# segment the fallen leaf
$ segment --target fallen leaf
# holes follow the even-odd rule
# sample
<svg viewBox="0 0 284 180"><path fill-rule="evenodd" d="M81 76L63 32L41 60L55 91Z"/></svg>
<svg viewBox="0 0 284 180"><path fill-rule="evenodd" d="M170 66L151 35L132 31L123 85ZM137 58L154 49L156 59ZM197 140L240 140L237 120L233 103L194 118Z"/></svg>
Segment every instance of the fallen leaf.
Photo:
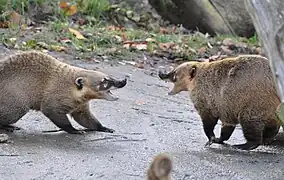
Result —
<svg viewBox="0 0 284 180"><path fill-rule="evenodd" d="M66 11L66 15L70 16L75 14L77 12L77 8L76 5L71 5L71 7L70 5Z"/></svg>
<svg viewBox="0 0 284 180"><path fill-rule="evenodd" d="M156 42L156 40L152 38L147 38L146 41L149 42Z"/></svg>
<svg viewBox="0 0 284 180"><path fill-rule="evenodd" d="M108 26L107 29L107 30L114 31L123 31L126 29L122 26L118 26L110 25L112 26Z"/></svg>
<svg viewBox="0 0 284 180"><path fill-rule="evenodd" d="M173 48L175 45L176 47L175 43L171 42L167 42L169 43L159 43L159 48L164 51L166 51Z"/></svg>
<svg viewBox="0 0 284 180"><path fill-rule="evenodd" d="M63 43L71 43L72 41L70 39L66 38L62 38L60 41Z"/></svg>
<svg viewBox="0 0 284 180"><path fill-rule="evenodd" d="M62 46L52 45L50 46L52 50L59 52L63 51L67 51L68 50L64 47Z"/></svg>
<svg viewBox="0 0 284 180"><path fill-rule="evenodd" d="M147 44L134 44L134 47L139 50L147 50Z"/></svg>
<svg viewBox="0 0 284 180"><path fill-rule="evenodd" d="M76 13L77 11L77 6L73 4L72 5L69 3L65 1L60 1L59 6L64 12L67 16L70 16Z"/></svg>
<svg viewBox="0 0 284 180"><path fill-rule="evenodd" d="M60 1L59 3L59 7L62 9L64 9L68 8L69 4L68 2L64 1Z"/></svg>
<svg viewBox="0 0 284 180"><path fill-rule="evenodd" d="M69 27L69 31L76 36L77 39L85 39L85 37L78 31L74 29L70 28Z"/></svg>
<svg viewBox="0 0 284 180"><path fill-rule="evenodd" d="M10 22L8 21L1 21L0 24L0 28L9 28L10 24Z"/></svg>
<svg viewBox="0 0 284 180"><path fill-rule="evenodd" d="M147 42L145 41L125 41L123 47L127 49L131 48L139 50L147 50Z"/></svg>
<svg viewBox="0 0 284 180"><path fill-rule="evenodd" d="M49 45L44 42L38 42L37 45L43 48L48 49L49 47Z"/></svg>

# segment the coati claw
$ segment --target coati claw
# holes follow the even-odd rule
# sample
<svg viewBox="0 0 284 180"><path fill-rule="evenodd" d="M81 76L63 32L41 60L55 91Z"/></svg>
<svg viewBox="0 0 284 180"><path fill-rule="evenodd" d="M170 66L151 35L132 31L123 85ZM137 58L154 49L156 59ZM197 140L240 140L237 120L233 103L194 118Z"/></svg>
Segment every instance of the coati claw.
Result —
<svg viewBox="0 0 284 180"><path fill-rule="evenodd" d="M251 150L256 149L259 145L259 144L247 142L247 143L242 144L232 145L233 148L243 150Z"/></svg>
<svg viewBox="0 0 284 180"><path fill-rule="evenodd" d="M220 138L211 137L211 139L205 144L205 148L207 146L209 146L214 143L220 144L224 144L223 140L222 142Z"/></svg>
<svg viewBox="0 0 284 180"><path fill-rule="evenodd" d="M114 133L115 131L115 130L102 126L101 128L96 131L111 133Z"/></svg>
<svg viewBox="0 0 284 180"><path fill-rule="evenodd" d="M214 143L210 140L205 143L204 147L208 147L212 144Z"/></svg>

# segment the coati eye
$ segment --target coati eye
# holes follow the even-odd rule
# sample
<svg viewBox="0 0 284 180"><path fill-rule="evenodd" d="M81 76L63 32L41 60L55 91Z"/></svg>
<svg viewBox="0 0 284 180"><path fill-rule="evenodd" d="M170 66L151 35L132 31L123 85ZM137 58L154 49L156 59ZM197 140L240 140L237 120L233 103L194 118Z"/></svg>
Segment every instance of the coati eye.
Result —
<svg viewBox="0 0 284 180"><path fill-rule="evenodd" d="M174 82L176 82L177 79L175 74L174 73L172 80Z"/></svg>
<svg viewBox="0 0 284 180"><path fill-rule="evenodd" d="M83 87L83 81L84 81L82 77L78 77L77 79L76 77L75 83L78 89L81 90Z"/></svg>

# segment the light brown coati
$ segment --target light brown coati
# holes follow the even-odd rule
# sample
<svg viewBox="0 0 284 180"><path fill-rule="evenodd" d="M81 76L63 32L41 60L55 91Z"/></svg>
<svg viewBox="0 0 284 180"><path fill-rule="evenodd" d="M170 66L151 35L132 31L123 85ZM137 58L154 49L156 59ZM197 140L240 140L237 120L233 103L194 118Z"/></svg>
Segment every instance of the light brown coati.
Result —
<svg viewBox="0 0 284 180"><path fill-rule="evenodd" d="M255 149L262 144L269 144L277 133L278 133L281 123L277 118L275 114L275 110L280 103L280 99L277 94L268 59L258 55L241 55L236 57L228 58L211 62L186 62L179 65L170 72L166 73L159 72L159 77L163 80L170 80L174 85L173 89L167 94L174 95L182 91L189 91L190 98L194 105L202 120L205 133L209 140L206 145L214 143L224 144L222 142L229 139L234 130L236 125L240 124L242 128L244 136L247 142L242 144L233 145L233 147L240 149L247 150ZM215 138L214 132L214 128L219 118L222 123L221 134L219 138Z"/></svg>
<svg viewBox="0 0 284 180"><path fill-rule="evenodd" d="M104 99L110 101L114 101L119 98L113 96L110 90L123 87L127 84L127 80L116 80L101 72L97 71L89 70L69 65L60 61L49 55L35 51L30 51L26 52L20 53L4 58L0 62L0 129L13 130L18 127L11 125L15 123L30 110L35 110L40 111L58 127L62 130L72 134L80 134L85 131L74 129L68 119L67 114L71 116L77 123L86 128L85 130L91 131L114 132L114 130L103 126L89 110L89 101L93 99Z"/></svg>
<svg viewBox="0 0 284 180"><path fill-rule="evenodd" d="M158 154L158 155L154 157L153 161L151 163L149 168L147 172L147 180L170 180L170 174L172 170L172 162L170 158L165 154Z"/></svg>

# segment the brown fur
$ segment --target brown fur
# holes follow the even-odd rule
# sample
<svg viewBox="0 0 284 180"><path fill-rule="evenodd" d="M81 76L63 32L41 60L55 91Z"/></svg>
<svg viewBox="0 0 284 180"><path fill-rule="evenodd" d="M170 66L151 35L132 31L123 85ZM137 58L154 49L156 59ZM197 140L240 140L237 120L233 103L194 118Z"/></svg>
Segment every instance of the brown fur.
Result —
<svg viewBox="0 0 284 180"><path fill-rule="evenodd" d="M98 71L89 70L69 65L59 61L51 56L46 54L34 51L30 51L10 56L5 58L0 61L0 121L1 128L11 128L10 124L16 123L19 119L27 113L30 109L40 111L47 117L57 126L66 132L78 134L84 132L74 129L65 114L69 114L73 117L75 121L89 130L109 132L113 132L113 130L105 127L99 122L89 110L89 101L93 99L105 99L108 89L101 90L99 89L106 85L101 83L105 78L109 78L108 75ZM112 82L121 82L115 80Z"/></svg>
<svg viewBox="0 0 284 180"><path fill-rule="evenodd" d="M175 84L169 95L173 95L183 91L189 91L191 99L202 120L205 133L209 140L207 144L216 143L221 143L229 139L236 125L240 123L247 143L233 146L235 147L248 150L253 149L264 143L270 143L279 130L280 122L275 115L275 111L280 102L279 98L276 91L274 82L268 60L264 57L257 55L243 55L235 57L211 62L187 62L180 65L171 72L167 74L159 73L161 79L169 79ZM222 123L221 137L216 139L213 130L219 118Z"/></svg>
<svg viewBox="0 0 284 180"><path fill-rule="evenodd" d="M156 156L155 156L147 172L147 180L170 180L170 174L172 170L172 162L170 158L166 155L164 154L160 154Z"/></svg>

